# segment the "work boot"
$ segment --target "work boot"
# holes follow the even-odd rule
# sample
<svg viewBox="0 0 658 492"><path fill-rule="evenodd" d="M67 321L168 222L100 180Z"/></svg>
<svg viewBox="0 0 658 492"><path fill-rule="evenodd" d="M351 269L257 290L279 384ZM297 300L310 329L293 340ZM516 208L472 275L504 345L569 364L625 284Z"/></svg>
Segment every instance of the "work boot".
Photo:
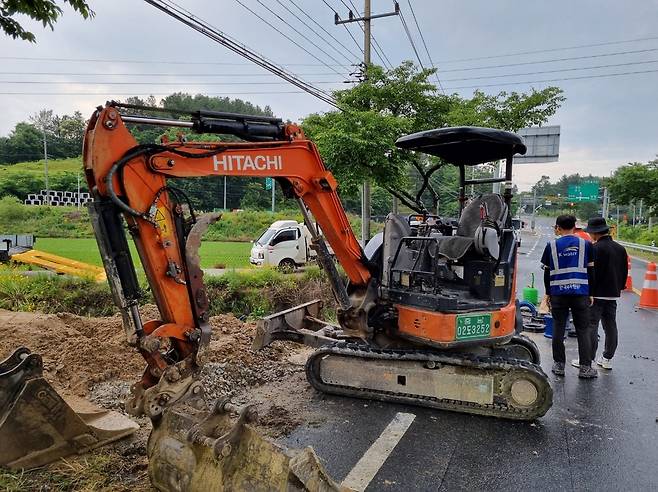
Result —
<svg viewBox="0 0 658 492"><path fill-rule="evenodd" d="M596 369L591 367L592 366L585 366L581 365L579 370L579 374L578 377L580 378L587 379L596 378L598 377L598 373Z"/></svg>
<svg viewBox="0 0 658 492"><path fill-rule="evenodd" d="M553 373L559 376L564 376L565 372L565 364L561 362L554 362L552 369Z"/></svg>
<svg viewBox="0 0 658 492"><path fill-rule="evenodd" d="M597 359L596 363L604 369L608 370L612 370L612 360L602 356Z"/></svg>

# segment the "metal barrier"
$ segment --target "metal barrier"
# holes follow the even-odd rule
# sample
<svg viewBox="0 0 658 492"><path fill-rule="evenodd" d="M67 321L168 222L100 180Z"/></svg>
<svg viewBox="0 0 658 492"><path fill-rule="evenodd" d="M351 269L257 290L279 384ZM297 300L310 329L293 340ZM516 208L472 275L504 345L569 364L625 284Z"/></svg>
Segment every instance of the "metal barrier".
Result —
<svg viewBox="0 0 658 492"><path fill-rule="evenodd" d="M633 243L617 240L616 242L622 245L622 246L653 253L658 254L658 247L652 246Z"/></svg>

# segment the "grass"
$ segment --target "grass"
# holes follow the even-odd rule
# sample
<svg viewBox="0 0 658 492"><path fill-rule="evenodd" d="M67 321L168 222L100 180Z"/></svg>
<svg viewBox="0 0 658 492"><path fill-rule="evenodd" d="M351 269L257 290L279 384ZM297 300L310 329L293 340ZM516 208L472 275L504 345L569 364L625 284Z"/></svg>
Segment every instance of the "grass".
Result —
<svg viewBox="0 0 658 492"><path fill-rule="evenodd" d="M62 172L82 172L82 157L74 157L76 158L54 159L48 159L48 172L54 174ZM26 173L31 173L38 174L39 176L43 175L45 161L43 159L36 161L22 162L14 164L9 164L0 166L0 173L11 173L15 172Z"/></svg>
<svg viewBox="0 0 658 492"><path fill-rule="evenodd" d="M651 262L658 262L658 255L647 251L639 250L632 248L626 247L628 254L635 257L644 259Z"/></svg>
<svg viewBox="0 0 658 492"><path fill-rule="evenodd" d="M324 274L316 265L297 275L286 275L274 269L232 270L221 276L206 276L205 281L211 306L210 315L230 313L242 318L256 318L318 298L322 299L330 316L334 309L334 299ZM45 275L25 276L14 271L0 274L0 308L16 311L38 311L46 313L66 312L86 316L107 316L116 312L108 285L90 280ZM154 303L153 298L145 288L141 303Z"/></svg>
<svg viewBox="0 0 658 492"><path fill-rule="evenodd" d="M151 489L148 482L145 459L141 458L134 459L128 459L113 452L107 453L100 449L80 457L70 457L45 467L27 472L21 471L0 470L0 490L11 492L34 491L82 491L87 492L96 491L145 492Z"/></svg>
<svg viewBox="0 0 658 492"><path fill-rule="evenodd" d="M201 246L200 250L201 264L202 268L212 268L221 266L225 268L242 268L250 266L248 259L252 243L234 242L204 241ZM95 239L89 238L37 238L35 249L94 265L103 266ZM134 245L129 241L132 257L138 263L138 257Z"/></svg>

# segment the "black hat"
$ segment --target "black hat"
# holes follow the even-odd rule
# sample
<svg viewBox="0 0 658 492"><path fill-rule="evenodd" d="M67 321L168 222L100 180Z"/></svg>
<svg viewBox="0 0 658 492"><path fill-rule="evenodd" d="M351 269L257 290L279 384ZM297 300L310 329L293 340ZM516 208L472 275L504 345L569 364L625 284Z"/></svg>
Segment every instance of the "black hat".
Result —
<svg viewBox="0 0 658 492"><path fill-rule="evenodd" d="M588 220L587 227L583 230L588 233L603 233L609 231L609 227L606 222L605 218L601 217L593 217Z"/></svg>

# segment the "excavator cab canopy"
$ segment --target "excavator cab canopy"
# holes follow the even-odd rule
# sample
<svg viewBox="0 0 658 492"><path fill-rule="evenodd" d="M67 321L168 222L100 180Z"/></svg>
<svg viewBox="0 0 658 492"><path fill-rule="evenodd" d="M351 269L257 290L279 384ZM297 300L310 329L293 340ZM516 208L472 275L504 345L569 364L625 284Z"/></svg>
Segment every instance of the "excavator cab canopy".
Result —
<svg viewBox="0 0 658 492"><path fill-rule="evenodd" d="M419 132L401 137L396 142L396 146L400 148L417 151L436 156L449 163L460 166L470 166L509 158L518 153L525 154L526 147L521 137L514 133L497 129L477 127L447 127Z"/></svg>

